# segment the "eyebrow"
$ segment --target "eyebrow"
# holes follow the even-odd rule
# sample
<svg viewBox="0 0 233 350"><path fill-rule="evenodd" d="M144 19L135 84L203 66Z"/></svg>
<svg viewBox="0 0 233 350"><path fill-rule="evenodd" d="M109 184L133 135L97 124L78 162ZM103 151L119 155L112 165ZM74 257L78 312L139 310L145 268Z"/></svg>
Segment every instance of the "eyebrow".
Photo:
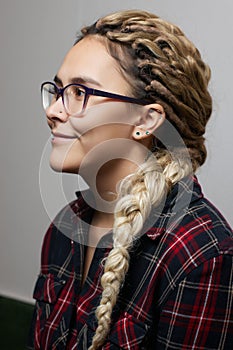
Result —
<svg viewBox="0 0 233 350"><path fill-rule="evenodd" d="M95 80L89 77L81 76L77 77L74 77L70 79L70 83L77 84L86 84L88 83L93 84L97 86L101 87L101 84ZM54 78L54 82L62 86L63 86L62 80L56 75Z"/></svg>

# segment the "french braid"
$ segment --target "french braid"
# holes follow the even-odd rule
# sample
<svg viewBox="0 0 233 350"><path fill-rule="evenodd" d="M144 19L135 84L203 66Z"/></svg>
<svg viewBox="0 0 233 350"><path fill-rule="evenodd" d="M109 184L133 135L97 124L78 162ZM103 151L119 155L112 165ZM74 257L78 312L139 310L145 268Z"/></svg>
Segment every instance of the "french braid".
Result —
<svg viewBox="0 0 233 350"><path fill-rule="evenodd" d="M174 184L193 170L190 162L181 159L171 160L171 154L167 151L162 151L157 160L157 162L152 155L140 168L136 173L128 176L122 181L119 192L121 197L118 202L115 209L115 218L113 230L113 248L110 252L105 263L105 267L101 282L103 289L101 301L96 311L96 316L98 320L98 326L95 333L90 350L98 349L103 343L109 332L111 321L111 314L114 307L122 284L129 267L129 252L142 229L145 221L148 217L151 211L152 206L158 206Z"/></svg>
<svg viewBox="0 0 233 350"><path fill-rule="evenodd" d="M89 350L99 349L106 339L110 329L112 312L129 266L129 253L153 207L157 207L166 196L174 184L197 169L206 160L206 149L204 143L205 126L212 112L212 100L207 88L210 77L210 69L202 60L199 52L178 27L165 21L153 14L143 11L124 11L109 15L99 20L91 26L82 29L82 35L77 41L88 35L95 36L98 40L102 40L106 47L119 64L122 73L130 85L133 96L148 100L148 104L155 102L162 105L166 114L166 118L176 129L184 142L189 156L181 150L175 151L174 157L160 141L154 157L153 155L134 173L122 180L119 192L119 200L115 209L115 217L113 231L113 247L106 260L101 283L103 289L100 303L96 311L98 325ZM171 142L168 149L176 149L177 145Z"/></svg>

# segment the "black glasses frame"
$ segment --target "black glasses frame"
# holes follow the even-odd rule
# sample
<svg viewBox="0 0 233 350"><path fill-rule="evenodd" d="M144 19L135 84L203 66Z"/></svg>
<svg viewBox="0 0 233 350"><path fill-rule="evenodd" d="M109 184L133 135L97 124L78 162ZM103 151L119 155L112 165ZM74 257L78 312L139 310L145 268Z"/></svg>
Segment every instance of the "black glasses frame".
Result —
<svg viewBox="0 0 233 350"><path fill-rule="evenodd" d="M63 104L63 105L66 111L67 112L64 101L64 92L68 87L73 86L79 86L84 89L85 93L81 113L85 110L88 100L90 96L99 96L130 103L132 103L140 105L145 105L149 103L148 101L144 100L113 93L108 92L92 88L90 88L82 84L75 83L71 83L69 84L64 87L60 88L53 82L49 81L46 81L41 84L41 95L43 90L44 85L49 84L53 85L55 89L56 95L56 102L61 96Z"/></svg>

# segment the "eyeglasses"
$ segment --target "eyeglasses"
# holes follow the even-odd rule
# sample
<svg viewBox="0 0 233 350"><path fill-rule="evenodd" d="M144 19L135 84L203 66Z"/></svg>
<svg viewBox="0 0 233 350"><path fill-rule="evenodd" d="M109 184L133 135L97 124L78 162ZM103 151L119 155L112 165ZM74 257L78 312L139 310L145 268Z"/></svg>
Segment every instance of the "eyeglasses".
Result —
<svg viewBox="0 0 233 350"><path fill-rule="evenodd" d="M116 100L140 105L144 105L148 104L148 101L143 100L112 93L107 92L96 89L90 88L84 85L80 84L69 84L63 88L59 88L55 83L51 82L44 82L41 86L42 105L45 110L58 100L61 96L66 113L73 116L77 115L81 113L85 110L88 100L91 95L104 97Z"/></svg>

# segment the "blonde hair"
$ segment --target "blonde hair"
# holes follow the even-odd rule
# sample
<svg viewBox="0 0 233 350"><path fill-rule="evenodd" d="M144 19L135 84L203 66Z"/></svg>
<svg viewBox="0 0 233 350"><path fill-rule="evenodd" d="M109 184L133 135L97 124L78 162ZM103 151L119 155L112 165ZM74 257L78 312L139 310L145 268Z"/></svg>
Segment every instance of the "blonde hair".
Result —
<svg viewBox="0 0 233 350"><path fill-rule="evenodd" d="M101 283L103 289L100 303L96 311L98 325L89 350L98 349L105 341L110 329L112 312L129 266L129 253L153 207L157 207L166 196L174 184L197 169L206 160L206 149L204 143L205 126L212 112L212 100L207 88L210 77L210 69L202 60L199 52L178 27L165 21L153 14L143 11L133 10L114 13L98 20L95 24L82 29L82 35L77 41L88 35L94 35L104 42L111 55L118 61L121 71L132 88L133 96L148 100L148 104L155 102L161 104L165 111L167 120L175 127L185 144L182 151L172 140L168 148L174 150L173 154L167 149L163 143L158 141L158 147L155 153L140 167L136 173L128 176L122 181L119 194L119 200L115 209L115 218L113 230L113 247L106 260Z"/></svg>

